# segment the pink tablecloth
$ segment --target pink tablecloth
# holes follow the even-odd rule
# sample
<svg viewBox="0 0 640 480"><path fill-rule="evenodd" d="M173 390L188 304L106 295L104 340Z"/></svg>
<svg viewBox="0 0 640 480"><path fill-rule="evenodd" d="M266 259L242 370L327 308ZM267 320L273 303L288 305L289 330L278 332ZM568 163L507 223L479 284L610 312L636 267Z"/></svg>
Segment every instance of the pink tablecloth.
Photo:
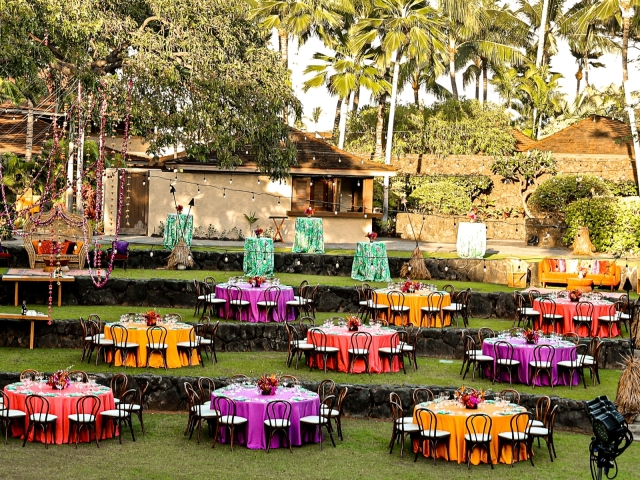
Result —
<svg viewBox="0 0 640 480"><path fill-rule="evenodd" d="M247 283L241 283L236 285L242 289L242 299L250 302L249 311L249 318L244 317L244 312L242 320L254 323L272 321L274 318L266 319L265 309L258 311L257 302L264 300L264 292L270 285L263 284L261 287L256 288ZM294 321L296 317L295 313L291 308L287 312L286 302L294 300L294 292L292 286L280 285L281 293L278 302L278 309L279 315L275 317L277 322L280 318L283 321ZM216 286L216 298L228 300L227 284L220 284ZM223 318L226 314L226 306L219 307L219 316ZM236 319L237 314L237 310L233 308L230 318Z"/></svg>
<svg viewBox="0 0 640 480"><path fill-rule="evenodd" d="M340 348L337 357L337 366L335 356L330 356L327 363L327 368L344 372L349 372L349 356L348 351L351 347L351 337L355 332L348 331L346 327L333 327L326 329L322 328L326 335L327 341L327 346ZM360 327L359 331L372 334L372 341L369 354L369 363L371 372L375 373L390 372L388 359L381 359L378 353L378 349L382 347L389 347L392 335L397 332L392 329L387 329L375 327ZM363 359L359 358L354 365L354 373L361 373L365 372L365 364ZM314 365L319 368L323 368L322 356L316 356ZM308 342L314 344L318 343L316 336L308 333ZM393 363L393 371L396 372L400 370L400 363L396 358ZM363 348L364 340L358 343L358 348Z"/></svg>
<svg viewBox="0 0 640 480"><path fill-rule="evenodd" d="M555 347L555 354L552 366L552 376L554 380L553 385L568 385L567 373L558 378L557 362L568 360L575 360L576 356L575 351L575 345L569 342L551 340L549 339L540 339L538 344L527 344L525 340L521 338L488 338L483 341L482 350L483 354L496 358L494 343L498 341L506 341L514 346L513 359L520 362L520 366L518 369L517 379L512 380L529 385L533 372L529 367L529 362L534 360L533 353L536 346L541 345L551 345ZM549 385L547 373L543 373L538 379L536 385L538 386ZM499 380L509 382L509 376L507 371L503 370ZM506 356L506 347L499 347L499 351L502 359ZM577 372L573 379L573 385L579 385L579 378ZM542 360L547 360L546 351L545 353Z"/></svg>
<svg viewBox="0 0 640 480"><path fill-rule="evenodd" d="M589 337L598 336L602 338L609 337L608 325L600 325L597 317L609 315L609 310L612 302L591 300L589 301L594 305L593 318L590 333L587 327L583 325L576 331L573 321L573 317L576 316L576 310L577 302L572 302L567 299L555 299L556 307L556 313L563 316L563 333L573 332L577 333L580 337ZM534 300L533 308L540 312L544 303L542 305L538 300ZM620 335L619 327L613 324L612 333L614 337ZM545 325L545 333L551 333L547 322ZM538 329L540 327L539 320L534 323L534 328Z"/></svg>
<svg viewBox="0 0 640 480"><path fill-rule="evenodd" d="M315 393L300 387L289 388L279 387L274 395L262 395L256 386L247 387L231 385L214 391L211 398L212 404L216 396L225 396L232 399L236 402L236 415L248 419L245 435L244 429L237 430L237 442L246 446L250 449L267 449L267 440L264 422L267 418L266 407L268 402L275 400L285 400L292 404L290 436L291 444L295 446L301 446L304 441L317 443L320 439L319 435L313 437L311 432L304 434L310 437L304 437L300 425L300 417L319 414L320 404L319 396ZM271 448L280 448L282 435L274 435L271 444ZM226 432L221 430L222 441L226 440ZM229 413L222 411L223 416Z"/></svg>
<svg viewBox="0 0 640 480"><path fill-rule="evenodd" d="M9 398L11 409L26 411L26 397L30 394L42 393L49 402L49 413L57 416L56 427L56 435L53 443L59 444L67 443L69 432L69 424L68 415L77 413L76 409L77 401L81 396L91 394L86 388L78 389L74 382L70 387L61 391L56 390L46 385L40 390L35 383L27 387L19 382L7 386L4 390ZM99 412L115 408L113 392L110 388L98 386L94 394L98 396L101 402ZM17 422L13 422L12 427L13 436L23 437L25 431L29 424L28 418L24 424ZM36 440L44 442L44 438L40 429L35 428ZM80 441L89 442L88 432L83 428ZM98 413L97 424L97 433L100 434L102 419ZM108 427L105 431L106 439L112 437L112 429ZM34 441L32 433L29 441ZM71 440L75 441L73 434Z"/></svg>

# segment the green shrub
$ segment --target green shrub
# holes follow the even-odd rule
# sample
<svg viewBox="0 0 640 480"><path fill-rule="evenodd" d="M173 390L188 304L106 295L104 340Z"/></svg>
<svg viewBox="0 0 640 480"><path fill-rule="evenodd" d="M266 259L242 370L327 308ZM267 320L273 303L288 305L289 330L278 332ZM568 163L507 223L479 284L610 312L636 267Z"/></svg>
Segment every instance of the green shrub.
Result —
<svg viewBox="0 0 640 480"><path fill-rule="evenodd" d="M634 196L638 196L638 186L634 180L628 180L614 181L603 179L610 191L613 196L627 197Z"/></svg>
<svg viewBox="0 0 640 480"><path fill-rule="evenodd" d="M483 194L489 193L493 186L493 182L489 176L478 174L455 175L446 174L411 176L409 180L410 185L414 190L425 185L437 182L449 182L463 188L468 196L473 200Z"/></svg>
<svg viewBox="0 0 640 480"><path fill-rule="evenodd" d="M458 215L466 214L472 209L472 201L463 188L448 181L441 181L425 185L417 189L409 196L409 200L416 203L418 207L426 213L433 214Z"/></svg>
<svg viewBox="0 0 640 480"><path fill-rule="evenodd" d="M575 201L590 196L592 189L594 195L601 196L611 196L610 191L606 183L593 175L558 175L544 180L531 195L528 200L529 205L533 206L542 211L551 212L558 212L562 211L570 204Z"/></svg>
<svg viewBox="0 0 640 480"><path fill-rule="evenodd" d="M590 238L597 251L620 255L630 252L637 252L640 244L640 199L628 199L617 197L599 197L592 199L581 199L572 203L565 209L567 229L565 233L564 240L567 244L571 244L575 238L578 227L585 226L589 227Z"/></svg>

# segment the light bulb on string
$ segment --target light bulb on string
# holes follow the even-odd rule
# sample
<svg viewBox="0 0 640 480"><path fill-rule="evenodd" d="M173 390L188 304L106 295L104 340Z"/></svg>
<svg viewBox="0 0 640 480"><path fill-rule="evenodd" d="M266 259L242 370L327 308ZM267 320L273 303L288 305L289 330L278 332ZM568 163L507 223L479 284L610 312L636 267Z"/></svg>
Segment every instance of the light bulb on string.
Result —
<svg viewBox="0 0 640 480"><path fill-rule="evenodd" d="M229 183L232 184L233 180L231 175L230 178Z"/></svg>
<svg viewBox="0 0 640 480"><path fill-rule="evenodd" d="M278 203L277 201L278 206L282 204L281 203L280 198L282 197L278 197Z"/></svg>
<svg viewBox="0 0 640 480"><path fill-rule="evenodd" d="M336 269L339 269L339 264L340 263L336 262Z"/></svg>
<svg viewBox="0 0 640 480"><path fill-rule="evenodd" d="M252 192L252 201L255 201L255 196Z"/></svg>
<svg viewBox="0 0 640 480"><path fill-rule="evenodd" d="M203 174L203 183L207 183L206 174Z"/></svg>
<svg viewBox="0 0 640 480"><path fill-rule="evenodd" d="M197 193L199 194L201 193L200 188L198 183L197 185Z"/></svg>
<svg viewBox="0 0 640 480"><path fill-rule="evenodd" d="M260 178L258 178L257 183L259 186L261 183Z"/></svg>
<svg viewBox="0 0 640 480"><path fill-rule="evenodd" d="M228 257L229 256L225 255L224 260L225 263L228 263Z"/></svg>
<svg viewBox="0 0 640 480"><path fill-rule="evenodd" d="M360 180L358 180L357 185L359 188L360 186Z"/></svg>
<svg viewBox="0 0 640 480"><path fill-rule="evenodd" d="M223 198L226 198L226 189L227 188L223 189Z"/></svg>

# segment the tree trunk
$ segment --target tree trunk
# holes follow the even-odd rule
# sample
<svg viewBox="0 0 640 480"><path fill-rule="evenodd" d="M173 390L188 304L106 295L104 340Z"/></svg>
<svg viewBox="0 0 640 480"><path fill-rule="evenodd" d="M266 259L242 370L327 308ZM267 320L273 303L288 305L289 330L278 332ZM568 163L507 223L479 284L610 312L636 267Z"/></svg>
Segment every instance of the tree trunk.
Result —
<svg viewBox="0 0 640 480"><path fill-rule="evenodd" d="M400 65L399 58L400 56L398 51L396 50L393 55L394 62L392 82L392 89L390 101L390 108L387 129L387 133L385 157L385 165L391 165L391 158L393 142L394 122L398 88L398 81ZM388 207L389 185L389 177L385 175L384 182L383 211L382 221L385 222L388 220Z"/></svg>
<svg viewBox="0 0 640 480"><path fill-rule="evenodd" d="M482 65L483 87L483 103L485 104L487 103L488 89L488 64L487 59L482 58Z"/></svg>
<svg viewBox="0 0 640 480"><path fill-rule="evenodd" d="M344 148L344 144L346 133L346 127L348 112L348 99L344 98L342 102L341 108L339 128L339 139L338 148L342 150Z"/></svg>
<svg viewBox="0 0 640 480"><path fill-rule="evenodd" d="M584 61L584 68L583 66L584 74L585 88L589 86L589 80L588 76L589 68L588 58L585 54Z"/></svg>
<svg viewBox="0 0 640 480"><path fill-rule="evenodd" d="M383 141L384 129L384 121L385 115L386 97L388 96L384 93L380 95L377 112L375 147L374 156L376 158L382 158L384 155Z"/></svg>
<svg viewBox="0 0 640 480"><path fill-rule="evenodd" d="M417 108L419 105L419 86L420 88L419 79L419 71L417 71L413 73L411 80L411 85L413 90L414 96L414 103Z"/></svg>
<svg viewBox="0 0 640 480"><path fill-rule="evenodd" d="M540 67L543 63L543 57L546 34L547 19L548 15L549 0L543 0L543 5L541 15L539 31L539 35L537 52L536 59L536 67Z"/></svg>
<svg viewBox="0 0 640 480"><path fill-rule="evenodd" d="M527 205L527 198L531 195L527 193L527 184L525 179L523 184L522 180L520 183L520 194L523 207L526 217L531 218L533 218L533 216Z"/></svg>
<svg viewBox="0 0 640 480"><path fill-rule="evenodd" d="M459 98L456 81L455 74L455 57L454 40L450 38L449 47L449 75L451 84L453 99L458 100Z"/></svg>
<svg viewBox="0 0 640 480"><path fill-rule="evenodd" d="M579 64L578 70L575 75L577 83L576 84L576 96L577 98L580 92L580 86L581 80L583 76L582 71L583 68L582 63L582 59Z"/></svg>
<svg viewBox="0 0 640 480"><path fill-rule="evenodd" d="M628 1L626 6L620 5L623 19L623 26L622 49L621 53L622 55L622 65L623 83L628 80L628 48L629 38L630 18L632 13L632 9L628 5Z"/></svg>
<svg viewBox="0 0 640 480"><path fill-rule="evenodd" d="M34 117L33 107L33 103L30 98L27 101L28 108L27 123L26 141L25 150L25 162L30 162L32 158L33 137Z"/></svg>
<svg viewBox="0 0 640 480"><path fill-rule="evenodd" d="M73 208L73 188L72 188L74 176L74 128L72 120L70 120L69 125L68 157L67 170L67 178L66 201L66 208L68 212L71 212Z"/></svg>
<svg viewBox="0 0 640 480"><path fill-rule="evenodd" d="M480 76L479 72L478 72L475 77L475 99L478 101L480 101Z"/></svg>
<svg viewBox="0 0 640 480"><path fill-rule="evenodd" d="M354 92L353 107L353 111L356 115L357 114L359 106L359 101L361 88L359 84L357 88Z"/></svg>
<svg viewBox="0 0 640 480"><path fill-rule="evenodd" d="M342 104L343 102L342 98L338 98L337 104L334 117L334 122L333 129L332 133L334 134L339 131L341 111Z"/></svg>
<svg viewBox="0 0 640 480"><path fill-rule="evenodd" d="M278 28L279 44L279 49L281 56L281 61L284 66L288 69L288 33L284 30Z"/></svg>

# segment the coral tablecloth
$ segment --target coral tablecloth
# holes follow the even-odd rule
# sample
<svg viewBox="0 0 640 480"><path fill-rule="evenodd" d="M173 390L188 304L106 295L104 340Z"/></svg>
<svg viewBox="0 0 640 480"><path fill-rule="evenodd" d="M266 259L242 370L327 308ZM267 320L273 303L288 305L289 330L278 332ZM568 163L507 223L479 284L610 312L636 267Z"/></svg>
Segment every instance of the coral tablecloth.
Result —
<svg viewBox="0 0 640 480"><path fill-rule="evenodd" d="M337 366L335 356L329 356L327 364L327 369L349 372L349 355L348 351L351 347L351 336L356 332L351 332L345 327L332 327L328 328L322 328L326 335L327 341L327 346L340 348L337 357ZM383 360L378 354L378 349L382 347L387 347L391 346L391 338L396 330L376 327L368 327L360 326L359 332L366 332L372 334L372 341L369 353L369 358L370 372L375 373L390 372L389 365L387 358ZM354 366L354 373L361 373L365 372L366 367L363 359L358 359ZM323 368L324 364L320 355L314 357L314 365L318 368ZM317 343L316 335L309 332L308 337L308 343ZM393 363L393 372L399 371L400 367L400 362L396 359ZM363 348L365 342L361 341L357 348Z"/></svg>
<svg viewBox="0 0 640 480"><path fill-rule="evenodd" d="M278 302L278 311L279 315L274 318L267 320L265 310L258 311L257 302L265 300L264 295L265 290L271 285L263 283L260 287L254 287L247 283L240 283L236 285L242 289L242 299L250 302L249 311L249 318L242 318L241 320L254 323L272 321L294 321L296 316L292 308L287 311L286 302L294 300L294 294L293 287L285 285L280 285L281 293ZM221 299L228 300L227 284L218 284L216 287L216 298ZM219 316L224 317L226 307L222 306L219 310ZM230 318L237 319L237 310L233 309Z"/></svg>
<svg viewBox="0 0 640 480"><path fill-rule="evenodd" d="M352 271L351 278L362 281L382 281L387 282L391 280L386 247L384 243L380 242L357 242L356 250L352 266Z"/></svg>
<svg viewBox="0 0 640 480"><path fill-rule="evenodd" d="M318 395L301 387L287 388L279 387L274 395L262 395L256 386L249 386L231 385L214 391L211 398L212 404L216 396L225 396L232 399L236 402L236 415L243 417L248 419L245 435L244 429L237 431L236 437L239 444L245 445L250 449L267 449L267 440L264 422L267 418L266 408L268 402L275 400L284 400L290 402L292 406L291 413L291 419L290 437L292 445L299 446L304 442L319 442L319 435L313 437L311 433L305 433L309 438L303 436L300 425L300 417L319 414L320 402ZM281 435L274 435L271 444L271 448L278 448L285 445L281 445ZM222 441L226 439L226 432L221 431ZM223 416L229 412L221 411Z"/></svg>
<svg viewBox="0 0 640 480"><path fill-rule="evenodd" d="M416 326L420 326L421 318L421 307L432 306L429 297L429 292L425 291L414 293L405 293L405 301L404 305L410 308L409 316L412 324ZM384 289L375 290L374 297L374 302L385 305L389 305L387 294L390 290ZM443 296L441 308L451 305L451 299L449 293L444 292L436 292ZM444 318L444 326L452 325L450 315L445 313ZM439 315L436 323L436 327L442 327L442 315ZM389 318L397 324L400 324L400 319L397 315L395 318Z"/></svg>
<svg viewBox="0 0 640 480"><path fill-rule="evenodd" d="M466 432L466 420L468 416L477 413L490 415L492 422L491 433L492 437L491 450L491 457L493 465L499 462L511 463L512 451L510 447L504 445L502 452L498 452L498 433L510 432L510 423L512 416L526 410L514 404L510 404L506 407L498 406L490 401L482 403L477 410L471 410L461 407L456 401L448 401L440 403L428 402L420 404L415 408L425 407L437 414L437 428L451 433L449 444L449 460L462 463L467 461L464 436ZM487 463L488 459L485 450L477 448L472 452L471 464ZM446 458L446 448L444 444L437 446L436 458ZM423 450L426 457L431 455L428 442L425 442ZM523 445L520 454L520 460L527 459L526 449ZM428 417L424 416L424 427L429 428ZM523 423L520 430L524 431L527 423L523 418ZM417 423L415 409L414 411L414 423ZM414 452L418 445L417 440L414 444Z"/></svg>
<svg viewBox="0 0 640 480"><path fill-rule="evenodd" d="M11 409L26 411L26 397L30 394L43 394L49 402L49 413L57 416L56 425L55 444L68 443L69 427L68 415L77 413L76 406L79 398L90 393L87 388L77 389L78 385L74 383L66 389L59 391L44 384L42 389L38 388L34 382L28 388L20 382L5 386L4 390L9 398ZM98 412L115 409L113 393L111 389L107 387L98 386L93 394L99 397L101 404ZM28 417L24 424L17 422L13 422L12 427L13 436L23 437L29 422ZM84 428L81 434L80 441L89 442L89 434ZM40 429L34 429L37 441L44 442L44 438ZM100 434L102 419L98 413L97 424L97 434ZM108 427L105 431L106 439L112 437L112 429ZM28 440L33 442L33 432ZM75 438L73 435L70 441L75 442Z"/></svg>
<svg viewBox="0 0 640 480"><path fill-rule="evenodd" d="M585 325L581 325L577 332L576 332L572 317L576 316L576 309L578 302L572 302L567 299L559 299L555 300L556 306L556 313L563 316L563 333L575 332L581 337L589 337L598 336L602 338L609 337L608 325L600 325L597 317L609 315L609 310L612 303L605 300L588 300L594 305L593 318L590 333ZM543 305L538 300L534 300L533 308L542 313L542 309ZM620 335L619 327L614 324L612 330L613 337ZM549 333L550 329L548 323L545 326L545 333ZM534 324L534 328L538 329L540 325L538 320Z"/></svg>
<svg viewBox="0 0 640 480"><path fill-rule="evenodd" d="M292 248L292 253L324 253L323 222L321 218L297 217L295 225L295 231L294 242Z"/></svg>
<svg viewBox="0 0 640 480"><path fill-rule="evenodd" d="M274 267L274 253L273 240L269 238L246 237L244 243L243 272L248 276L254 276L273 275Z"/></svg>
<svg viewBox="0 0 640 480"><path fill-rule="evenodd" d="M483 354L488 355L495 358L495 348L494 343L498 341L506 341L514 346L513 359L521 362L516 376L513 380L523 384L529 385L531 380L532 372L529 367L529 362L534 360L533 353L536 346L541 345L551 345L555 347L555 354L552 366L552 374L554 381L554 385L568 385L568 379L566 374L559 378L558 375L557 363L561 361L576 360L575 346L573 343L560 340L540 339L538 344L527 344L525 340L521 338L488 338L484 340L482 347ZM540 386L544 385L548 385L548 375L544 373L538 377L536 385ZM499 380L503 382L509 382L509 377L508 373L503 369ZM573 380L573 385L579 385L579 377L576 371ZM499 347L502 358L506 355L505 347ZM543 360L548 360L545 354Z"/></svg>
<svg viewBox="0 0 640 480"><path fill-rule="evenodd" d="M189 341L189 331L192 325L182 324L169 325L164 323L161 325L167 328L167 368L178 368L189 365L187 354L178 354L177 343ZM147 356L147 331L149 327L142 323L130 323L123 325L127 328L128 334L128 342L136 343L139 345L138 356L138 365L135 364L135 358L133 354L128 354L126 365L133 367L145 367ZM150 366L157 368L163 367L162 358L160 354L154 353L150 360ZM105 338L112 339L111 328L111 324L106 324L104 328ZM115 366L122 366L120 353L116 359ZM193 353L192 364L197 365L198 363L197 356ZM154 337L155 342L160 339Z"/></svg>

